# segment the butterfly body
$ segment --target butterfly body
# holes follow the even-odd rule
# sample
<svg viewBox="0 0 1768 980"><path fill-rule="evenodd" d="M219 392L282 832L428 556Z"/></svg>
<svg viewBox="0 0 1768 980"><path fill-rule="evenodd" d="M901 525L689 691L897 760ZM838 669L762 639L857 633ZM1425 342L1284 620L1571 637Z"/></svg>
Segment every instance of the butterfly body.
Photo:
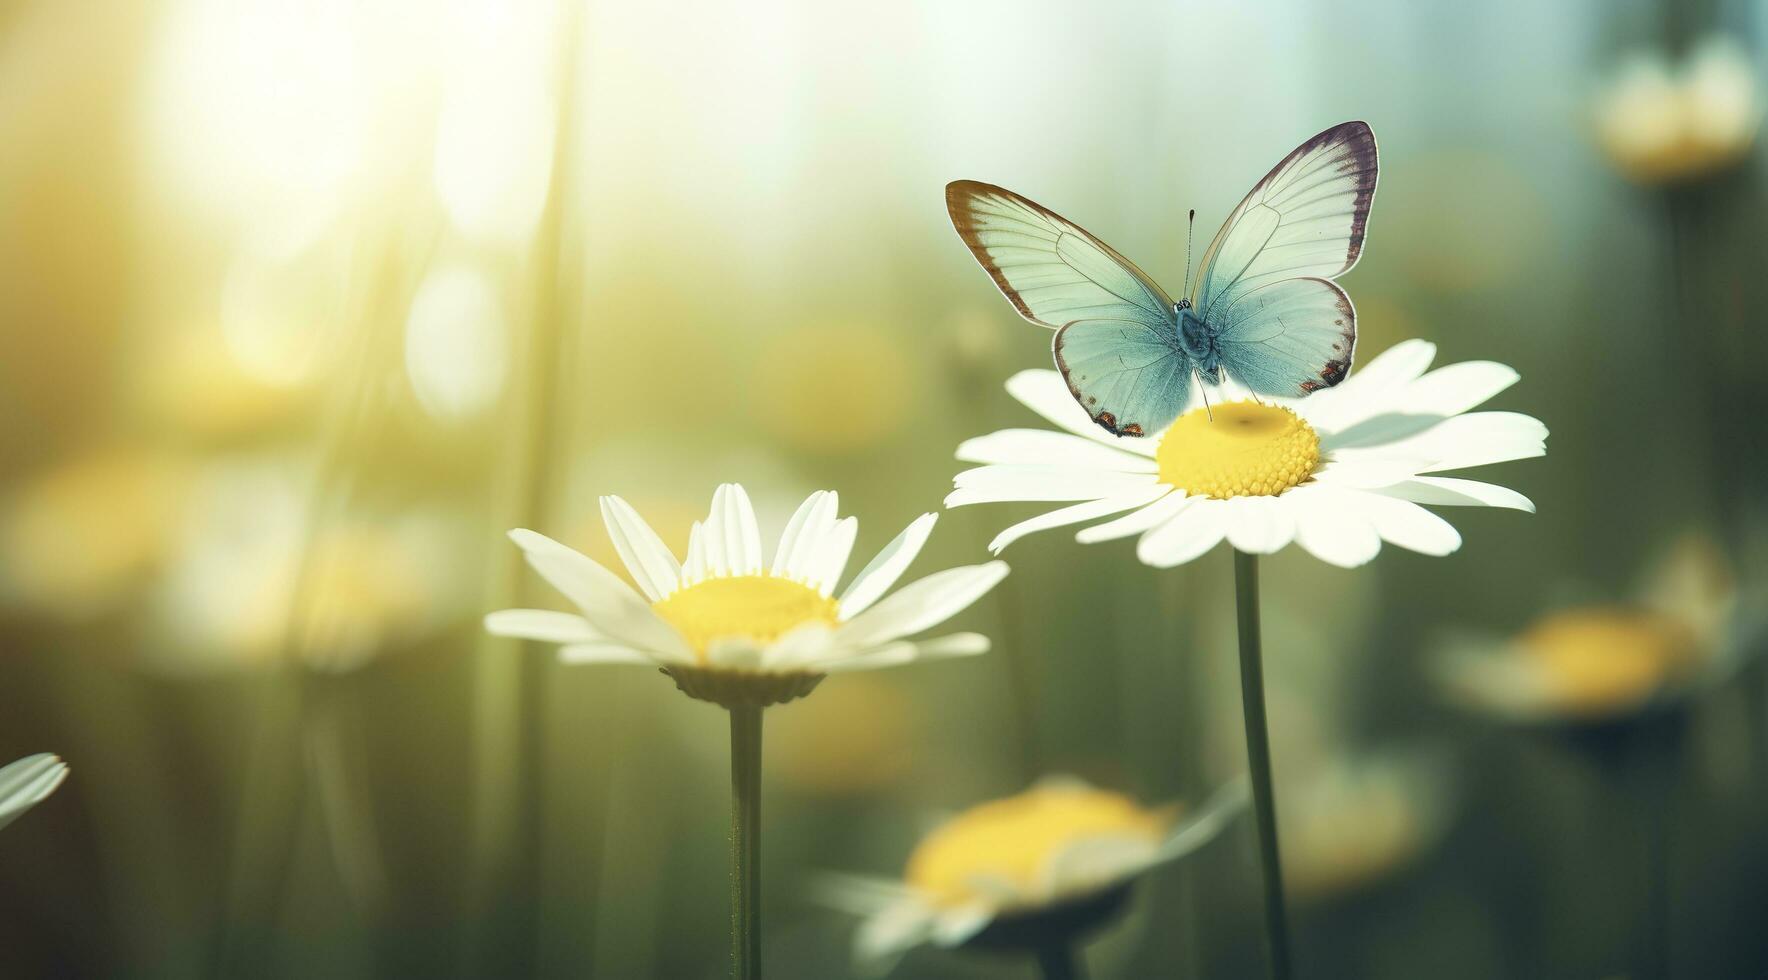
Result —
<svg viewBox="0 0 1768 980"><path fill-rule="evenodd" d="M956 231L1022 317L1054 330L1053 357L1075 398L1098 424L1115 434L1137 436L1160 432L1188 407L1193 386L1221 385L1226 377L1257 394L1296 398L1339 383L1350 370L1355 347L1355 311L1347 295L1333 281L1359 259L1378 172L1374 136L1365 122L1348 122L1322 132L1293 150L1242 199L1204 252L1196 285L1176 301L1133 263L1085 230L1034 202L994 185L962 180L947 186L947 205Z"/></svg>

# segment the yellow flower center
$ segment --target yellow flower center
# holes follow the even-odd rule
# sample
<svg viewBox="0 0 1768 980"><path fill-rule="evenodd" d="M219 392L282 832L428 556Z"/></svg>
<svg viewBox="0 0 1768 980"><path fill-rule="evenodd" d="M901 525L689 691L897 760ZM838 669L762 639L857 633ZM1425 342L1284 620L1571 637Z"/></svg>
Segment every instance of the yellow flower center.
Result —
<svg viewBox="0 0 1768 980"><path fill-rule="evenodd" d="M1124 795L1074 785L1041 785L1018 795L976 806L947 822L923 839L909 858L904 881L938 906L960 906L979 899L998 902L998 891L987 884L1006 882L1029 900L1035 898L1051 860L1068 847L1092 838L1134 839L1155 848L1168 827L1169 814L1146 809Z"/></svg>
<svg viewBox="0 0 1768 980"><path fill-rule="evenodd" d="M709 644L720 638L746 638L761 644L771 642L807 623L818 622L832 625L838 622L838 602L796 581L767 575L741 575L708 579L680 590L653 604L654 611L682 634L704 664Z"/></svg>
<svg viewBox="0 0 1768 980"><path fill-rule="evenodd" d="M1162 436L1156 454L1160 480L1193 494L1225 499L1237 496L1275 496L1299 485L1310 477L1320 458L1320 439L1312 427L1288 408L1245 401L1214 406L1213 419L1204 408L1192 409L1173 423Z"/></svg>
<svg viewBox="0 0 1768 980"><path fill-rule="evenodd" d="M1647 698L1692 664L1695 653L1694 635L1684 624L1662 614L1623 608L1594 608L1565 611L1541 619L1517 638L1522 649L1536 660L1548 684L1550 693L1566 710L1593 712L1629 705Z"/></svg>

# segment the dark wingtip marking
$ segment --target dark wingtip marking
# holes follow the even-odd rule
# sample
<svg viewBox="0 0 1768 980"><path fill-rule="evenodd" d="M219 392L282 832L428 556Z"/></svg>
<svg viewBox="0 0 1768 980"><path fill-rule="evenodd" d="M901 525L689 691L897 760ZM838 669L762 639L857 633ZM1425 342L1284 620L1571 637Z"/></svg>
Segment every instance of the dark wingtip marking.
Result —
<svg viewBox="0 0 1768 980"><path fill-rule="evenodd" d="M1335 359L1327 362L1320 372L1320 376L1327 386L1334 386L1343 380L1349 369L1349 359Z"/></svg>
<svg viewBox="0 0 1768 980"><path fill-rule="evenodd" d="M1144 435L1143 427L1140 424L1132 423L1123 427L1120 435L1135 437L1140 437Z"/></svg>

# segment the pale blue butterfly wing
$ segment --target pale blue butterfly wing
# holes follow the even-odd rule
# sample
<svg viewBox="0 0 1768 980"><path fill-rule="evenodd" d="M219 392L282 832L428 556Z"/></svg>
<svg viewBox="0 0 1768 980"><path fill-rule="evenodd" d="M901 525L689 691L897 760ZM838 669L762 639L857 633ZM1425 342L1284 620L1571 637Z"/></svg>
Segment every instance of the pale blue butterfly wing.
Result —
<svg viewBox="0 0 1768 980"><path fill-rule="evenodd" d="M1367 123L1347 122L1320 133L1295 149L1264 177L1230 215L1204 253L1191 305L1213 334L1222 367L1239 382L1262 394L1294 397L1338 383L1349 369L1356 340L1354 310L1342 291L1328 281L1348 272L1359 260L1378 175L1376 142Z"/></svg>
<svg viewBox="0 0 1768 980"><path fill-rule="evenodd" d="M1059 329L1053 341L1054 358L1072 394L1096 422L1116 435L1140 436L1161 431L1186 409L1194 363L1179 344L1173 326L1126 319L1088 319L1072 322Z"/></svg>
<svg viewBox="0 0 1768 980"><path fill-rule="evenodd" d="M1054 342L1056 358L1076 399L1100 425L1117 434L1134 435L1160 430L1183 410L1195 362L1179 347L1174 302L1156 283L1122 255L1074 223L1025 198L997 186L971 181L956 181L946 187L947 206L955 229L1003 294L1026 320L1059 330Z"/></svg>
<svg viewBox="0 0 1768 980"><path fill-rule="evenodd" d="M993 185L972 181L955 181L946 186L946 202L954 228L999 289L1025 319L1054 329L1076 320L1090 318L1124 318L1152 323L1171 322L1173 302L1165 292L1126 258L1072 222L1015 193Z"/></svg>
<svg viewBox="0 0 1768 980"><path fill-rule="evenodd" d="M1355 311L1347 294L1331 280L1307 277L1279 281L1244 292L1216 318L1218 358L1233 379L1252 391L1273 396L1297 396L1337 384L1347 372L1355 342Z"/></svg>

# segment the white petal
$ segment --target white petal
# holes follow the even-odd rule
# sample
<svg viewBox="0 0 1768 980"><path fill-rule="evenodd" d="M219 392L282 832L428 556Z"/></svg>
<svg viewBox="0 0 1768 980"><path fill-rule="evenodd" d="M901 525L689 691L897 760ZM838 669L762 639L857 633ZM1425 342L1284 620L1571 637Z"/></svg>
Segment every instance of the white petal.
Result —
<svg viewBox="0 0 1768 980"><path fill-rule="evenodd" d="M863 654L834 657L816 665L817 670L829 674L879 669L907 664L917 660L918 648L913 642L904 640L886 644L869 650Z"/></svg>
<svg viewBox="0 0 1768 980"><path fill-rule="evenodd" d="M707 644L706 661L709 665L730 670L749 671L763 670L767 650L765 646L746 636L725 636L714 638Z"/></svg>
<svg viewBox="0 0 1768 980"><path fill-rule="evenodd" d="M835 491L824 491L801 526L780 575L798 581L803 581L816 573L819 557L824 554L825 540L838 523L839 496Z"/></svg>
<svg viewBox="0 0 1768 980"><path fill-rule="evenodd" d="M1420 476L1413 479L1383 488L1378 492L1422 504L1453 506L1481 506L1507 508L1535 513L1535 505L1525 496L1513 490L1493 484L1457 478Z"/></svg>
<svg viewBox="0 0 1768 980"><path fill-rule="evenodd" d="M960 472L953 480L957 488L944 500L947 508L976 503L1012 501L1070 501L1098 499L1126 494L1155 484L1157 480L1153 474L1134 474L1074 467L1031 465L992 465Z"/></svg>
<svg viewBox="0 0 1768 980"><path fill-rule="evenodd" d="M1248 779L1240 777L1214 793L1203 805L1176 824L1160 847L1158 857L1161 861L1174 860L1190 853L1219 834L1247 805L1250 796Z"/></svg>
<svg viewBox="0 0 1768 980"><path fill-rule="evenodd" d="M987 464L1053 464L1128 472L1153 473L1157 471L1156 462L1147 456L1102 445L1097 441L1065 433L1035 429L1006 429L968 440L958 447L956 458L962 461Z"/></svg>
<svg viewBox="0 0 1768 980"><path fill-rule="evenodd" d="M857 519L850 516L837 522L829 533L825 535L820 552L811 563L811 570L804 583L827 596L831 593L843 574L857 535Z"/></svg>
<svg viewBox="0 0 1768 980"><path fill-rule="evenodd" d="M1150 504L1170 493L1172 488L1164 484L1157 484L1130 493L1077 504L1046 513L1011 526L995 537L988 546L992 554L998 554L1019 538L1034 532L1082 522Z"/></svg>
<svg viewBox="0 0 1768 980"><path fill-rule="evenodd" d="M657 666L661 663L658 659L628 647L606 643L580 643L563 646L559 651L559 660L563 663L575 665L609 664Z"/></svg>
<svg viewBox="0 0 1768 980"><path fill-rule="evenodd" d="M1433 556L1441 556L1454 552L1461 544L1460 534L1443 519L1414 503L1373 493L1353 491L1357 504L1383 539L1406 549Z"/></svg>
<svg viewBox="0 0 1768 980"><path fill-rule="evenodd" d="M1164 523L1201 498L1189 496L1182 492L1173 492L1167 487L1167 492L1145 507L1118 519L1081 530L1075 535L1078 543L1096 543L1140 534Z"/></svg>
<svg viewBox="0 0 1768 980"><path fill-rule="evenodd" d="M703 525L699 522L695 522L691 525L686 560L683 567L681 582L683 587L695 584L706 579L711 574L706 555L706 533Z"/></svg>
<svg viewBox="0 0 1768 980"><path fill-rule="evenodd" d="M890 969L903 953L926 942L931 938L936 912L918 899L909 898L893 905L863 921L855 936L855 965L869 974L878 975Z"/></svg>
<svg viewBox="0 0 1768 980"><path fill-rule="evenodd" d="M489 613L484 620L485 629L493 635L513 637L556 643L587 643L605 639L581 616L569 613L546 610L526 609L511 609Z"/></svg>
<svg viewBox="0 0 1768 980"><path fill-rule="evenodd" d="M847 646L860 647L883 643L935 626L966 608L991 589L1008 573L1005 562L994 561L985 564L951 569L930 575L888 596L873 607L844 625L838 633L839 642Z"/></svg>
<svg viewBox="0 0 1768 980"><path fill-rule="evenodd" d="M1361 394L1392 386L1408 384L1422 375L1435 357L1436 345L1428 341L1414 338L1395 344L1352 373L1337 389ZM1356 386L1346 389L1354 381Z"/></svg>
<svg viewBox="0 0 1768 980"><path fill-rule="evenodd" d="M1038 889L1045 897L1058 898L1085 893L1129 879L1153 863L1158 853L1156 845L1145 838L1125 833L1116 835L1101 834L1074 839L1051 855L1039 871Z"/></svg>
<svg viewBox="0 0 1768 980"><path fill-rule="evenodd" d="M1380 552L1381 539L1371 523L1347 492L1320 486L1304 486L1285 495L1294 508L1297 521L1296 540L1299 545L1321 560L1345 568L1357 567L1371 560Z"/></svg>
<svg viewBox="0 0 1768 980"><path fill-rule="evenodd" d="M618 577L587 557L535 532L519 529L509 535L524 551L528 563L582 611L593 627L615 640L654 653L661 659L683 661L692 660L692 653L677 632L662 620Z"/></svg>
<svg viewBox="0 0 1768 980"><path fill-rule="evenodd" d="M1544 425L1532 417L1510 412L1479 412L1448 418L1420 433L1382 445L1334 450L1333 459L1340 461L1386 460L1400 459L1425 461L1419 472L1461 468L1543 455L1547 431Z"/></svg>
<svg viewBox="0 0 1768 980"><path fill-rule="evenodd" d="M770 570L770 575L788 577L785 570L794 551L798 537L806 523L827 491L817 491L810 494L794 512L780 538Z"/></svg>
<svg viewBox="0 0 1768 980"><path fill-rule="evenodd" d="M1225 502L1203 497L1192 497L1192 503L1167 522L1144 535L1138 543L1137 557L1150 566L1165 568L1182 564L1202 555L1221 541L1225 534L1224 509Z"/></svg>
<svg viewBox="0 0 1768 980"><path fill-rule="evenodd" d="M708 577L729 575L730 566L726 548L728 537L725 527L726 515L725 499L728 495L728 485L721 484L715 490L707 517L702 526L702 539L705 567Z"/></svg>
<svg viewBox="0 0 1768 980"><path fill-rule="evenodd" d="M989 925L995 917L996 911L992 906L984 903L975 903L942 912L933 924L932 940L935 945L947 948L953 948L961 945L973 938Z"/></svg>
<svg viewBox="0 0 1768 980"><path fill-rule="evenodd" d="M1453 416L1469 411L1515 384L1520 377L1515 370L1505 365L1490 361L1470 361L1448 365L1426 374L1409 385L1399 401L1399 411L1407 414Z"/></svg>
<svg viewBox="0 0 1768 980"><path fill-rule="evenodd" d="M1314 473L1312 479L1322 484L1353 488L1373 488L1389 486L1410 479L1418 472L1420 467L1429 465L1429 460L1364 456L1345 459L1331 458Z"/></svg>
<svg viewBox="0 0 1768 980"><path fill-rule="evenodd" d="M828 658L835 649L831 641L835 630L825 623L809 623L795 629L765 647L760 653L759 670L781 672L804 669Z"/></svg>
<svg viewBox="0 0 1768 980"><path fill-rule="evenodd" d="M1266 496L1234 497L1226 502L1225 515L1226 536L1231 545L1238 550L1251 554L1270 554L1280 550L1293 540L1295 533L1295 520L1291 507L1279 498Z"/></svg>
<svg viewBox="0 0 1768 980"><path fill-rule="evenodd" d="M741 484L725 484L724 513L725 553L731 574L752 575L761 572L763 559L759 529L750 499Z"/></svg>
<svg viewBox="0 0 1768 980"><path fill-rule="evenodd" d="M0 769L0 827L5 827L25 811L39 803L53 792L67 776L69 767L57 757L47 753L39 753L16 761Z"/></svg>
<svg viewBox="0 0 1768 980"><path fill-rule="evenodd" d="M601 512L615 550L640 590L653 602L670 594L679 586L681 575L680 564L653 530L629 504L617 496L605 496L600 499Z"/></svg>
<svg viewBox="0 0 1768 980"><path fill-rule="evenodd" d="M1138 455L1153 457L1158 443L1146 438L1119 437L1108 432L1094 422L1069 391L1066 383L1056 371L1045 369L1020 371L1007 381L1006 389L1010 395L1050 422L1076 435Z"/></svg>
<svg viewBox="0 0 1768 980"><path fill-rule="evenodd" d="M1421 375L1434 357L1436 348L1431 342L1413 339L1393 346L1366 364L1356 367L1342 383L1332 388L1319 391L1298 403L1297 408L1310 423L1323 432L1337 432L1388 410L1407 386Z"/></svg>
<svg viewBox="0 0 1768 980"><path fill-rule="evenodd" d="M887 592L918 555L930 535L937 520L937 514L927 513L912 522L887 545L858 573L840 597L840 618L847 621L862 612Z"/></svg>

